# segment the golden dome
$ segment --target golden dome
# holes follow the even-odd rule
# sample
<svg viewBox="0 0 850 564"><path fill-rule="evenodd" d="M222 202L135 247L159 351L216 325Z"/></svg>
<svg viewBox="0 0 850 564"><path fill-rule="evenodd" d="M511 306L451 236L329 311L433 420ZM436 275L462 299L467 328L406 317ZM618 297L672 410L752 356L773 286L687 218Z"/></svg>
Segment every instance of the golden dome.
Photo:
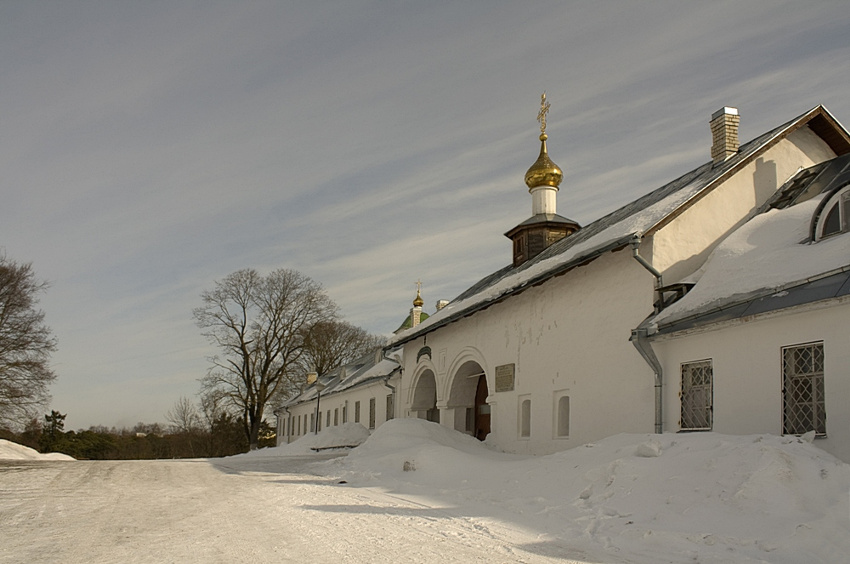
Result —
<svg viewBox="0 0 850 564"><path fill-rule="evenodd" d="M563 178L563 172L548 156L546 141L548 137L545 133L541 133L539 138L541 142L541 148L539 156L535 163L529 168L525 175L525 182L529 189L541 186L550 186L557 189Z"/></svg>
<svg viewBox="0 0 850 564"><path fill-rule="evenodd" d="M419 288L418 290L417 288L417 295L413 302L414 307L421 307L424 305L424 301L421 297Z"/></svg>

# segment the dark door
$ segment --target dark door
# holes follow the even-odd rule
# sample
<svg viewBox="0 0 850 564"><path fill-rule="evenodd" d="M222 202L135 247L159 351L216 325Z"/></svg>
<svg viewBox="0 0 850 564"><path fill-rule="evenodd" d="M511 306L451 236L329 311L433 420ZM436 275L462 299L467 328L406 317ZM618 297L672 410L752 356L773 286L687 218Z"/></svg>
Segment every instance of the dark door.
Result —
<svg viewBox="0 0 850 564"><path fill-rule="evenodd" d="M479 377L475 398L474 415L474 436L478 439L483 441L491 430L491 422L490 407L486 402L489 393L485 374Z"/></svg>

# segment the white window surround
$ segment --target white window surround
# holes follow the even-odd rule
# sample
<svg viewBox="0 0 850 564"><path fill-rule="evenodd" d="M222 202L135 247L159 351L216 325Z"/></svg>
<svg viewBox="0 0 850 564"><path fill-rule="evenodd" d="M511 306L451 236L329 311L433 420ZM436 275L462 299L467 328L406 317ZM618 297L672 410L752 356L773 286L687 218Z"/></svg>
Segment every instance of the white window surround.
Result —
<svg viewBox="0 0 850 564"><path fill-rule="evenodd" d="M553 439L568 439L570 435L570 394L569 390L558 390L553 393Z"/></svg>
<svg viewBox="0 0 850 564"><path fill-rule="evenodd" d="M531 396L529 395L518 396L518 435L520 439L530 439L531 435Z"/></svg>

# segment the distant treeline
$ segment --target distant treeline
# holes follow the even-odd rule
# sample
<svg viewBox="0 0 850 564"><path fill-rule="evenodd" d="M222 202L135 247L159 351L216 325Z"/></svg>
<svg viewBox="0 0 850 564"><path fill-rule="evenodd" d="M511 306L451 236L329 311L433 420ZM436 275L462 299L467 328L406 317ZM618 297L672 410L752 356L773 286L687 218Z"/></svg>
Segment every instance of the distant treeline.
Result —
<svg viewBox="0 0 850 564"><path fill-rule="evenodd" d="M109 460L199 458L227 456L247 452L249 448L244 422L227 414L222 414L214 420L208 429L198 428L182 430L157 424L139 423L132 428L110 428L95 425L87 430L64 431L64 415L54 411L42 421L34 419L19 433L0 428L0 437L35 449L42 453L60 452L81 460ZM260 447L274 446L275 441L274 430L265 423L260 438Z"/></svg>

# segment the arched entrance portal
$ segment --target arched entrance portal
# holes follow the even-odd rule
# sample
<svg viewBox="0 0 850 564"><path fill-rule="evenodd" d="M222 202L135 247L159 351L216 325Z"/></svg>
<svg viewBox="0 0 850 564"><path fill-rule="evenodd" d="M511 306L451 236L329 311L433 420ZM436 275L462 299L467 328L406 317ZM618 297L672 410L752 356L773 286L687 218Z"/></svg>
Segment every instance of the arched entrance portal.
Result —
<svg viewBox="0 0 850 564"><path fill-rule="evenodd" d="M473 435L480 440L484 440L491 430L490 407L486 402L489 392L486 377L482 368L476 361L468 361L460 366L453 379L449 396L448 407L454 412L454 429Z"/></svg>
<svg viewBox="0 0 850 564"><path fill-rule="evenodd" d="M418 418L439 423L440 419L439 411L436 406L436 398L437 400L435 375L432 371L426 370L419 378L415 386L411 408L412 415Z"/></svg>
<svg viewBox="0 0 850 564"><path fill-rule="evenodd" d="M486 376L482 374L478 379L474 409L474 436L482 442L490 432L490 407L486 402L487 398L489 394L487 385Z"/></svg>

